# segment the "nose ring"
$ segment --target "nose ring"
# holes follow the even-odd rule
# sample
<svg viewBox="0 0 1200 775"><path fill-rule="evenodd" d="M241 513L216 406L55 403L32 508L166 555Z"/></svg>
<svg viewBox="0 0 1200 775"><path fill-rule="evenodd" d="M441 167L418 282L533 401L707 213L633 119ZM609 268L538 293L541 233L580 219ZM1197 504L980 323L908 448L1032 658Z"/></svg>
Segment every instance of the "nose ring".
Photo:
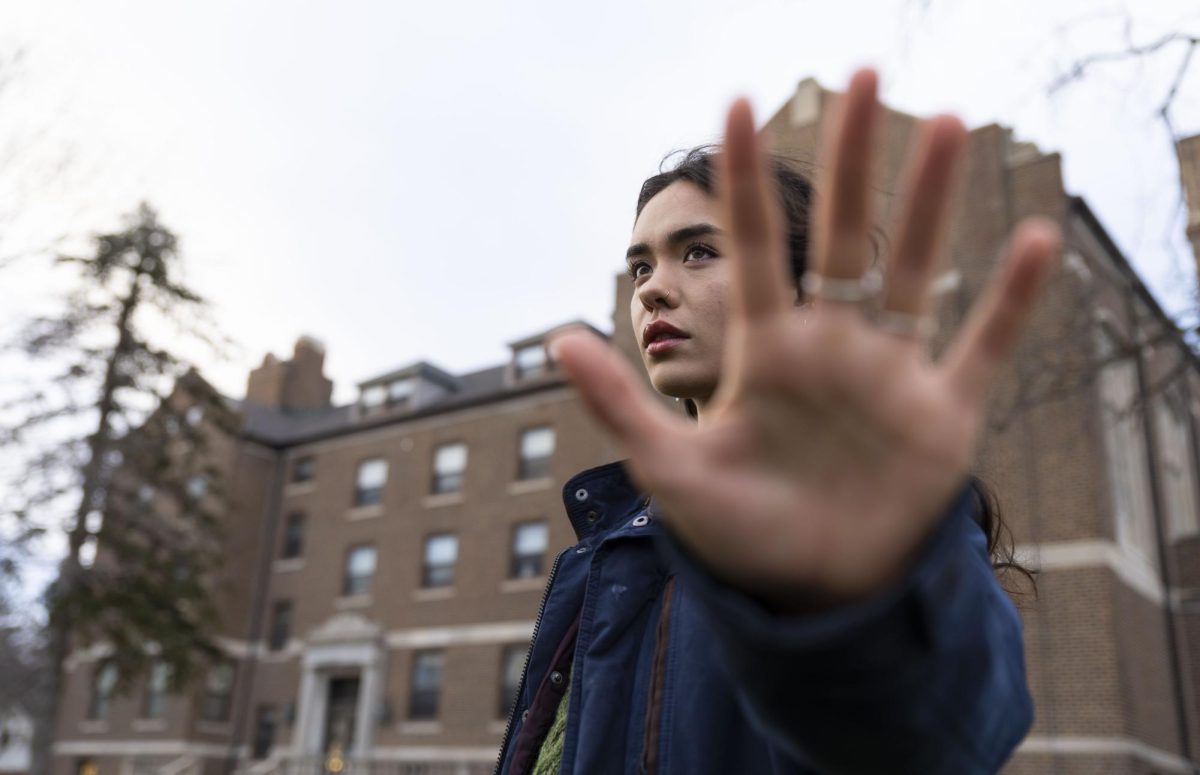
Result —
<svg viewBox="0 0 1200 775"><path fill-rule="evenodd" d="M664 300L669 300L669 297L671 292L669 289L664 295Z"/></svg>

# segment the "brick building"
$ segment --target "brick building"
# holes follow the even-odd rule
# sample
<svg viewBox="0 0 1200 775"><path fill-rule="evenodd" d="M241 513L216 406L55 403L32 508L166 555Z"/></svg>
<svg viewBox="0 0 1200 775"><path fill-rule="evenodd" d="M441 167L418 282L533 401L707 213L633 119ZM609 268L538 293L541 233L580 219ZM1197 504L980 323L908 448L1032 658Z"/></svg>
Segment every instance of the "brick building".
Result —
<svg viewBox="0 0 1200 775"><path fill-rule="evenodd" d="M55 774L217 773L240 768L267 775L289 761L332 772L364 760L403 765L442 763L445 772L490 771L552 558L573 540L559 488L570 475L619 456L544 355L541 335L514 342L508 363L458 376L423 361L361 383L357 402L334 407L320 344L303 337L288 361L269 356L249 376L241 434L216 448L230 495L225 573L217 582L227 658L188 696L170 696L158 670L130 695L116 696L102 646L71 654L55 748ZM1037 705L1037 724L1006 771L1015 774L1190 772L1200 758L1200 518L1199 514L1200 364L1083 201L1064 192L1059 161L992 124L971 132L962 198L938 284L941 347L984 282L1006 234L1019 218L1039 212L1063 225L1067 256L997 394L978 469L997 491L1022 557L1040 570L1038 597L1021 593L1030 681ZM809 79L766 125L774 144L794 159L815 164L816 130L832 96ZM879 190L883 214L916 119L891 111ZM611 340L640 364L628 314L631 285L618 276ZM1196 216L1200 173L1185 171Z"/></svg>

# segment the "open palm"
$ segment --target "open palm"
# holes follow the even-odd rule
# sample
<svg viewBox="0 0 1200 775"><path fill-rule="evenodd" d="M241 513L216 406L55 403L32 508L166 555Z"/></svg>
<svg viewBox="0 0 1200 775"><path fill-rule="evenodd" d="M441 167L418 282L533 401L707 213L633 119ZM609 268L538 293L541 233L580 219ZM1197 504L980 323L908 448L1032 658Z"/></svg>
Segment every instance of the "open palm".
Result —
<svg viewBox="0 0 1200 775"><path fill-rule="evenodd" d="M924 339L879 325L862 305L818 294L806 307L795 307L782 218L747 103L739 100L730 110L718 189L732 241L731 313L718 388L698 427L667 411L648 393L623 358L594 336L574 331L557 335L551 349L591 410L625 447L633 476L656 497L676 535L719 576L785 610L807 609L870 596L903 571L961 486L975 451L988 387L1009 355L1058 251L1058 228L1043 219L1021 222L1011 236L1006 257L941 362L931 362ZM832 151L815 214L810 268L828 284L861 278L871 262L869 185L874 127L878 117L875 73L863 70L854 77L832 125ZM947 227L947 201L967 132L956 118L940 117L929 121L921 134L884 279L881 308L896 321L927 315L934 262Z"/></svg>

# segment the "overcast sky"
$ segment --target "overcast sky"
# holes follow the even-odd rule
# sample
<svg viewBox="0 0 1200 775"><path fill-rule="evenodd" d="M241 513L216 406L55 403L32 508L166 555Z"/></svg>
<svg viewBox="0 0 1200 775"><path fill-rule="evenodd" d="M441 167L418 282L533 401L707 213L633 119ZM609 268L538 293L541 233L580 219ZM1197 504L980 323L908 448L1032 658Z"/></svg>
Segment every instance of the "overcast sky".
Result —
<svg viewBox="0 0 1200 775"><path fill-rule="evenodd" d="M1172 223L1176 168L1155 112L1180 49L1137 68L1107 68L1050 101L1045 86L1077 55L1120 46L1126 30L1118 6L1094 2L919 0L543 3L521 2L74 2L43 0L0 4L0 52L26 52L0 105L0 206L20 213L0 242L0 253L117 224L119 214L148 199L182 238L190 280L213 301L218 322L241 345L232 362L204 364L219 388L241 397L247 372L268 350L285 356L302 332L324 340L338 401L353 399L356 382L424 357L454 372L491 365L507 357L507 342L576 317L610 328L614 274L621 266L637 187L669 150L717 139L724 109L738 93L748 94L765 120L808 75L839 89L855 66L868 62L882 68L885 102L918 115L953 109L974 126L998 120L1048 151L1063 152L1068 188L1085 197L1170 308L1179 309L1194 282L1188 262L1173 265L1168 242L1183 256L1182 221ZM1139 2L1130 32L1136 42L1150 41L1169 29L1200 30L1195 0ZM0 326L48 300L54 282L28 260L1 273L6 290ZM1200 132L1200 66L1183 85L1175 121L1182 132Z"/></svg>

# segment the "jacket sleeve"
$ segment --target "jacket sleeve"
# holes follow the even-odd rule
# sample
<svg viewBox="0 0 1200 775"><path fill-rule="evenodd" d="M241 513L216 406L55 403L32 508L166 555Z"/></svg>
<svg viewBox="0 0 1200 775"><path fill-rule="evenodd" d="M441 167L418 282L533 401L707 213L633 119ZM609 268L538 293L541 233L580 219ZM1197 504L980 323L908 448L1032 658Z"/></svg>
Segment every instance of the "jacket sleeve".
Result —
<svg viewBox="0 0 1200 775"><path fill-rule="evenodd" d="M923 547L914 564L899 582L869 600L819 615L793 617L772 614L753 598L717 579L667 531L660 531L659 547L695 601L713 633L744 709L754 725L794 758L825 773L908 773L961 775L997 772L1032 726L1033 708L1026 681L1021 621L1013 604L995 580L986 548L986 537L976 521L977 498L968 484Z"/></svg>

